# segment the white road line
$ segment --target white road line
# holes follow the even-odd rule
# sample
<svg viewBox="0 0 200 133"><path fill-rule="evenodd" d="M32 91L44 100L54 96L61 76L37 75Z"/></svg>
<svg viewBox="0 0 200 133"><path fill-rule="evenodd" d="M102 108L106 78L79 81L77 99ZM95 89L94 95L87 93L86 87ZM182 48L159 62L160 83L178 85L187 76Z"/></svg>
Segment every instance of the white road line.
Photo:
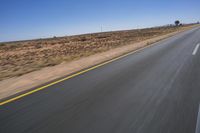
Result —
<svg viewBox="0 0 200 133"><path fill-rule="evenodd" d="M199 110L197 118L196 130L195 133L200 133L200 107L199 105Z"/></svg>
<svg viewBox="0 0 200 133"><path fill-rule="evenodd" d="M199 48L200 44L197 44L192 54L192 55L196 55L197 52Z"/></svg>

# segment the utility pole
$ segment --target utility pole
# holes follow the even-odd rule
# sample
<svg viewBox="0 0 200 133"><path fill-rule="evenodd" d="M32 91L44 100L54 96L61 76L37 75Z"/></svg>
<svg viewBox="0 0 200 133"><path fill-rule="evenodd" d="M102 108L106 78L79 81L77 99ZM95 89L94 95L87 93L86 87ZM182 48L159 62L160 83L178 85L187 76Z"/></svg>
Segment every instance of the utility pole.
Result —
<svg viewBox="0 0 200 133"><path fill-rule="evenodd" d="M103 27L101 25L101 32L103 32Z"/></svg>

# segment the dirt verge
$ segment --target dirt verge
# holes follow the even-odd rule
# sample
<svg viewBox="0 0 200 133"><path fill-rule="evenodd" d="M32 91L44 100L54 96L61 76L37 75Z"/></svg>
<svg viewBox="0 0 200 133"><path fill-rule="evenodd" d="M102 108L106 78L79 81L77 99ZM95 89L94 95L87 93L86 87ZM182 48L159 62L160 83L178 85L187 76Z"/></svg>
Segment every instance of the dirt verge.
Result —
<svg viewBox="0 0 200 133"><path fill-rule="evenodd" d="M95 54L85 57L81 57L72 61L68 62L64 62L60 64L53 66L45 67L39 70L28 73L21 76L9 78L4 80L0 81L0 99L2 99L16 94L37 86L48 82L73 73L89 67L103 62L107 60L112 59L119 56L124 54L138 49L144 47L153 43L161 40L174 35L180 32L190 29L195 26L189 26L191 27L186 27L182 28L177 31L163 35L157 36L150 39L146 39L143 41L140 40L138 43L138 41L134 42L132 41L125 45L120 45L120 47L116 47L111 49L107 49L106 51Z"/></svg>

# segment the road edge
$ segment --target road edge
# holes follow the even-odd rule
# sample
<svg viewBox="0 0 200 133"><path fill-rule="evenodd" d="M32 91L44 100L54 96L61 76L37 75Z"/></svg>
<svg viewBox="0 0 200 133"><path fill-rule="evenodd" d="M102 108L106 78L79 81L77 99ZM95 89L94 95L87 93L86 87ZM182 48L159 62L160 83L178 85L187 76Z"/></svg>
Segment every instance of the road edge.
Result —
<svg viewBox="0 0 200 133"><path fill-rule="evenodd" d="M174 32L158 37L157 39L153 38L150 39L139 43L147 43L147 44L143 46L136 49L130 50L123 53L117 56L113 57L110 59L106 59L103 61L97 64L90 65L90 66L86 68L82 68L81 70L75 72L71 72L71 73L61 77L62 78L58 78L36 86L26 90L7 97L0 100L0 106L4 105L11 102L15 101L26 96L30 95L34 93L42 90L48 88L48 87L64 81L70 79L79 75L87 72L102 66L112 62L118 60L127 56L138 52L143 50L147 48L156 45L158 41L159 42L163 40L167 39L178 34L192 29L198 26L192 26L182 30Z"/></svg>

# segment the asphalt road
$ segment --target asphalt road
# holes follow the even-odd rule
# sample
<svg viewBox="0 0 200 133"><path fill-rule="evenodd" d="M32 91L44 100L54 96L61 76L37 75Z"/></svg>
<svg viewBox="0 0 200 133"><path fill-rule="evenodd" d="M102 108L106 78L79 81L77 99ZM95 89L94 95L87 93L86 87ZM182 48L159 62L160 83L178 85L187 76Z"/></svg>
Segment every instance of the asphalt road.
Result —
<svg viewBox="0 0 200 133"><path fill-rule="evenodd" d="M153 46L88 72L52 86L46 89L7 104L0 107L0 133L195 133L199 109L200 97L200 51L197 44L200 43L200 28L196 28L185 32L159 42Z"/></svg>

